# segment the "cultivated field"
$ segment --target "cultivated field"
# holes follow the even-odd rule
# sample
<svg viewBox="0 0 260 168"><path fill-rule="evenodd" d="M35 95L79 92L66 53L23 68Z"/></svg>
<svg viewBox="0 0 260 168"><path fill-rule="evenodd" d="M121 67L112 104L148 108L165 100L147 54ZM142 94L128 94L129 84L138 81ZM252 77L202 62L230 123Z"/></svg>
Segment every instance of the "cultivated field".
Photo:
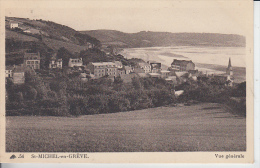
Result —
<svg viewBox="0 0 260 168"><path fill-rule="evenodd" d="M50 117L26 116L6 117L6 151L9 152L133 152L174 151L246 151L246 118L236 115L229 109L220 104L208 103L189 106L177 107L163 107L136 111L107 114L93 115L77 117Z"/></svg>

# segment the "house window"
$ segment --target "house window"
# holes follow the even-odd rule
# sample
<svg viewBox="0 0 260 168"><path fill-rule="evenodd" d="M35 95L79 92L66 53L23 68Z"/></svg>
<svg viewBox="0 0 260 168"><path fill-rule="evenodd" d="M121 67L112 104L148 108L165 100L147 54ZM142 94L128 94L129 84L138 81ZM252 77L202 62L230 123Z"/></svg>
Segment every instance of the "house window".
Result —
<svg viewBox="0 0 260 168"><path fill-rule="evenodd" d="M38 61L35 61L35 64L38 64Z"/></svg>
<svg viewBox="0 0 260 168"><path fill-rule="evenodd" d="M30 61L27 61L27 64L30 64Z"/></svg>

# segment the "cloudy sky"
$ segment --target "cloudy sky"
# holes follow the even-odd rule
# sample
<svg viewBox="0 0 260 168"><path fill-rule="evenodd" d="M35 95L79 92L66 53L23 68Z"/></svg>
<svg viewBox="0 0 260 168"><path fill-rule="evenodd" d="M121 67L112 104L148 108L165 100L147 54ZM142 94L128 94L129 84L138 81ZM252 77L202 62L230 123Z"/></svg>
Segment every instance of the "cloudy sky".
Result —
<svg viewBox="0 0 260 168"><path fill-rule="evenodd" d="M11 2L5 5L5 14L6 16L48 20L63 24L78 30L112 29L130 33L142 31L157 31L180 32L206 32L213 33L236 34L245 35L247 30L247 25L250 14L249 5L245 0L231 1L179 1L122 1L118 0L116 1L48 1L37 1L33 3L30 1L26 2L20 1Z"/></svg>

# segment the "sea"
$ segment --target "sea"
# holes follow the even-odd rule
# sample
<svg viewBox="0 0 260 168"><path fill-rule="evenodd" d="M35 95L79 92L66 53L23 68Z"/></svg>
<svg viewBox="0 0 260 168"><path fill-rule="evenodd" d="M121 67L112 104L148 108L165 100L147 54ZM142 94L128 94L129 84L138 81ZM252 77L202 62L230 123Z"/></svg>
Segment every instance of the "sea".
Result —
<svg viewBox="0 0 260 168"><path fill-rule="evenodd" d="M204 72L211 73L223 73L223 71L219 71L214 68L210 68L210 66L206 66L206 69L204 65L214 65L214 67L218 66L218 65L223 67L228 65L229 58L231 58L231 62L233 67L246 67L246 47L215 47L193 46L176 46L172 47L156 47L134 48L126 48L119 52L127 59L134 58L140 58L146 61L150 60L151 61L157 61L162 63L164 68L170 67L174 59L185 60L192 60L195 64L197 69Z"/></svg>

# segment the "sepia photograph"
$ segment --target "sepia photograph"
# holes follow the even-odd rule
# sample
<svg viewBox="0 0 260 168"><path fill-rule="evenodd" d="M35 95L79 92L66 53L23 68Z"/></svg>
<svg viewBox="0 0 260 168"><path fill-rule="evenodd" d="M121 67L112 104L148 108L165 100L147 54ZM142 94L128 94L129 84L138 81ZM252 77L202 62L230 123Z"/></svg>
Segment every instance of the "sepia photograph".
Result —
<svg viewBox="0 0 260 168"><path fill-rule="evenodd" d="M88 1L73 3L57 1L52 2L38 1L34 4L28 1L6 3L0 19L4 20L1 31L4 31L4 52L2 64L5 69L5 76L3 80L4 108L3 112L4 128L2 132L4 150L7 161L22 162L23 158L46 161L42 159L86 159L80 162L97 162L91 156L102 154L129 154L128 162L136 162L138 154L147 156L156 154L163 160L164 155L178 155L202 153L210 153L211 160L218 162L253 162L253 52L252 14L253 10L251 1L241 0L227 2L219 1L111 1ZM164 162L160 160L151 160L151 162ZM172 163L179 160L172 159Z"/></svg>

